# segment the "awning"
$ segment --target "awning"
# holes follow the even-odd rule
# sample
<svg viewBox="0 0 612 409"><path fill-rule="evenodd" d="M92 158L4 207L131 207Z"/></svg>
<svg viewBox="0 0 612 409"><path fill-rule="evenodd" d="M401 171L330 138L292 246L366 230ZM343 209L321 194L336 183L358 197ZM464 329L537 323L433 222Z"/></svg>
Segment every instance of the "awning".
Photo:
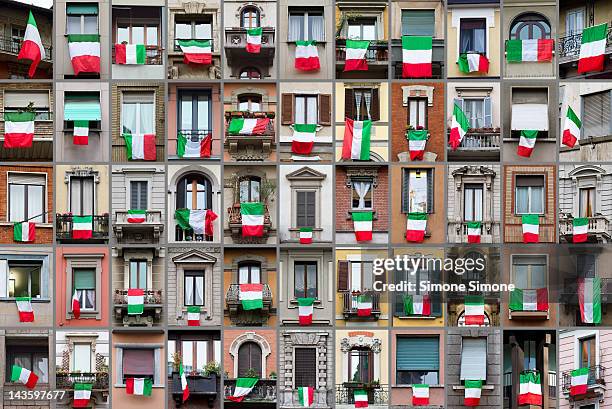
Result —
<svg viewBox="0 0 612 409"><path fill-rule="evenodd" d="M64 120L68 121L81 120L97 121L101 120L101 110L99 96L97 95L67 95L64 104Z"/></svg>
<svg viewBox="0 0 612 409"><path fill-rule="evenodd" d="M512 108L511 129L514 131L529 130L548 131L549 127L548 110L548 106L545 104L513 104Z"/></svg>
<svg viewBox="0 0 612 409"><path fill-rule="evenodd" d="M66 7L66 15L98 15L98 4L67 4Z"/></svg>

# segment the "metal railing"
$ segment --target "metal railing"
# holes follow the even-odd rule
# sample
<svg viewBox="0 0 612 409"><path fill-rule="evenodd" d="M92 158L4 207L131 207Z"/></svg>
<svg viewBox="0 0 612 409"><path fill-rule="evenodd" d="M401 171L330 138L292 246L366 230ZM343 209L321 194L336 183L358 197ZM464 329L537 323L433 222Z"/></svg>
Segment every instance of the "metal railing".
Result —
<svg viewBox="0 0 612 409"><path fill-rule="evenodd" d="M242 218L241 209L239 205L234 205L236 206L229 207L227 210L229 224L242 224ZM264 205L264 235L266 235L266 227L271 227L271 220L269 211L267 205Z"/></svg>
<svg viewBox="0 0 612 409"><path fill-rule="evenodd" d="M211 48L211 52L214 52L214 42L212 38L188 38L190 39L184 38L180 38L182 39L176 39L174 40L173 49L175 52L180 52L182 51L179 45L179 41L189 41L193 40L202 41L209 41L210 43Z"/></svg>
<svg viewBox="0 0 612 409"><path fill-rule="evenodd" d="M34 120L37 121L51 121L53 118L53 112L49 110L38 110L40 111L35 111L35 116ZM4 114L7 113L13 113L18 111L16 110L10 110L6 109L8 110L0 111L0 120L4 121Z"/></svg>
<svg viewBox="0 0 612 409"><path fill-rule="evenodd" d="M389 60L389 55L388 42L379 40L375 42L371 42L367 50L366 54L366 58L367 62L371 63L378 62L385 62ZM336 42L336 61L341 62L345 61L346 57L346 39L338 39Z"/></svg>
<svg viewBox="0 0 612 409"><path fill-rule="evenodd" d="M605 368L600 365L596 365L588 368L587 387L591 387L595 385L605 385ZM561 380L562 388L563 393L569 394L571 386L571 370L562 372Z"/></svg>
<svg viewBox="0 0 612 409"><path fill-rule="evenodd" d="M359 296L369 296L372 301L372 314L380 314L380 293L375 291L365 291L357 293L348 292L342 293L343 305L343 313L346 315L357 315L358 311L358 300Z"/></svg>
<svg viewBox="0 0 612 409"><path fill-rule="evenodd" d="M354 394L355 390L365 390L368 397L368 404L375 405L387 405L389 402L389 386L381 384L376 385L368 384L365 385L361 384L354 384L347 383L343 384L337 384L335 389L335 399L337 405L355 405Z"/></svg>
<svg viewBox="0 0 612 409"><path fill-rule="evenodd" d="M226 303L231 304L239 304L241 301L239 296L240 288L240 284L230 284L225 297ZM264 304L272 304L272 292L270 286L267 284L263 284L262 298Z"/></svg>
<svg viewBox="0 0 612 409"><path fill-rule="evenodd" d="M478 150L495 149L499 149L501 145L500 140L501 142L500 131L484 132L472 132L468 131L465 135L461 143L457 149L460 150Z"/></svg>
<svg viewBox="0 0 612 409"><path fill-rule="evenodd" d="M249 393L244 399L244 402L254 401L265 402L275 402L277 397L277 380L273 379L260 379ZM226 379L224 383L224 395L225 399L233 395L236 385L236 379Z"/></svg>
<svg viewBox="0 0 612 409"><path fill-rule="evenodd" d="M75 383L85 383L92 384L92 389L104 390L108 390L109 386L109 374L106 372L74 372L64 373L58 372L56 376L57 389L73 389Z"/></svg>
<svg viewBox="0 0 612 409"><path fill-rule="evenodd" d="M163 300L162 295L163 294L162 290L144 290L144 305L158 305L162 304ZM116 305L128 305L128 289L115 289L113 297L113 303Z"/></svg>
<svg viewBox="0 0 612 409"><path fill-rule="evenodd" d="M73 219L74 215L68 214L56 214L56 236L58 240L73 240ZM109 220L110 218L108 214L96 215L92 216L92 236L91 240L107 240L109 237Z"/></svg>
<svg viewBox="0 0 612 409"><path fill-rule="evenodd" d="M579 34L574 34L560 37L558 44L558 51L561 59L576 59L579 57L582 38L582 33L577 33ZM612 45L612 27L609 26L607 33L606 40L606 49Z"/></svg>
<svg viewBox="0 0 612 409"><path fill-rule="evenodd" d="M11 54L18 55L20 51L22 44L22 40L16 38L5 36L0 35L0 52L10 53ZM45 51L45 57L42 61L52 61L52 49L51 45L47 44L42 44Z"/></svg>

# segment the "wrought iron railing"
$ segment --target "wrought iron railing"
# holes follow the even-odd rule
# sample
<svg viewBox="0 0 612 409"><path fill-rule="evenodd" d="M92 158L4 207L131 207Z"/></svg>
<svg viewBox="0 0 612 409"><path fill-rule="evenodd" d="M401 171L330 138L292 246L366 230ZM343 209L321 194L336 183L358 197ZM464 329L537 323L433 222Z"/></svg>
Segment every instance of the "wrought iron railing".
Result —
<svg viewBox="0 0 612 409"><path fill-rule="evenodd" d="M582 33L578 33L565 36L559 37L558 47L558 51L561 59L576 59L579 57L582 38ZM606 44L606 48L610 47L612 43L612 27L609 26L607 33Z"/></svg>
<svg viewBox="0 0 612 409"><path fill-rule="evenodd" d="M587 386L591 387L595 385L605 385L605 368L600 365L596 365L588 368ZM568 394L570 390L571 386L571 370L562 372L562 381L561 379L563 393Z"/></svg>
<svg viewBox="0 0 612 409"><path fill-rule="evenodd" d="M144 305L159 305L163 303L162 294L163 294L162 290L144 290ZM113 300L114 305L128 305L128 289L115 289Z"/></svg>
<svg viewBox="0 0 612 409"><path fill-rule="evenodd" d="M368 397L368 404L373 405L387 405L389 402L389 386L380 384L368 384L351 383L337 384L335 394L336 405L355 405L354 394L355 390L365 390Z"/></svg>
<svg viewBox="0 0 612 409"><path fill-rule="evenodd" d="M244 399L244 402L275 402L277 397L277 381L274 379L260 379L249 393ZM224 383L224 393L225 399L233 395L236 385L236 379L226 379Z"/></svg>
<svg viewBox="0 0 612 409"><path fill-rule="evenodd" d="M360 296L369 296L372 301L372 314L380 314L380 293L375 291L364 291L358 293L348 292L342 293L343 305L343 313L346 315L357 315L358 311L358 300Z"/></svg>
<svg viewBox="0 0 612 409"><path fill-rule="evenodd" d="M18 55L22 44L22 40L16 38L5 36L0 36L0 51L3 52ZM42 61L52 61L52 49L51 45L43 43L43 47L45 51L45 57Z"/></svg>
<svg viewBox="0 0 612 409"><path fill-rule="evenodd" d="M473 132L468 131L465 135L457 149L460 150L478 150L495 149L499 149L501 145L501 139L499 130L491 130L493 131Z"/></svg>
<svg viewBox="0 0 612 409"><path fill-rule="evenodd" d="M379 40L375 42L371 42L366 53L366 58L367 62L371 63L378 62L384 62L389 60L389 55L388 42ZM346 57L346 39L338 39L336 42L336 61L341 62L345 61Z"/></svg>
<svg viewBox="0 0 612 409"><path fill-rule="evenodd" d="M73 240L73 219L74 215L70 214L56 214L56 236L58 240ZM110 218L108 214L96 215L92 216L92 240L107 240L109 237L109 220Z"/></svg>
<svg viewBox="0 0 612 409"><path fill-rule="evenodd" d="M58 372L56 375L56 384L58 389L73 389L75 383L83 383L92 384L92 389L103 390L108 390L109 386L109 376L107 372L95 372L91 373L83 372L76 372L64 373Z"/></svg>
<svg viewBox="0 0 612 409"><path fill-rule="evenodd" d="M240 284L230 284L225 297L226 303L231 304L237 304L241 302L239 296L240 288ZM267 284L263 284L262 297L264 305L272 303L272 292L270 286Z"/></svg>

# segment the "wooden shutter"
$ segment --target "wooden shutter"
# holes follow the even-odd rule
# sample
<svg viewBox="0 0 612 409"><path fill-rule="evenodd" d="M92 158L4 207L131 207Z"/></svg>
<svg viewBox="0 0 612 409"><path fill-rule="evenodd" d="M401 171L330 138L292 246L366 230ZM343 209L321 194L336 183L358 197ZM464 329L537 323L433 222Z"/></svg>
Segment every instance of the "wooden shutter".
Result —
<svg viewBox="0 0 612 409"><path fill-rule="evenodd" d="M372 121L379 121L380 119L380 106L379 89L374 87L371 91L372 95L370 111L370 117Z"/></svg>
<svg viewBox="0 0 612 409"><path fill-rule="evenodd" d="M247 375L250 368L254 369L257 373L259 378L263 377L262 376L262 355L261 348L256 343L252 342L246 342L240 346L238 356L238 376L243 377Z"/></svg>
<svg viewBox="0 0 612 409"><path fill-rule="evenodd" d="M355 105L354 90L349 88L345 88L344 93L345 91L345 118L355 119Z"/></svg>
<svg viewBox="0 0 612 409"><path fill-rule="evenodd" d="M427 173L427 198L428 202L427 207L427 212L429 213L433 213L434 211L434 174L433 169L428 169L426 175Z"/></svg>
<svg viewBox="0 0 612 409"><path fill-rule="evenodd" d="M294 377L295 387L308 387L306 386L316 387L317 369L317 357L316 348L295 348L294 357L295 366L294 367Z"/></svg>
<svg viewBox="0 0 612 409"><path fill-rule="evenodd" d="M332 108L331 101L331 94L319 94L319 105L318 103L319 110L319 125L331 125Z"/></svg>
<svg viewBox="0 0 612 409"><path fill-rule="evenodd" d="M126 375L148 375L153 376L155 372L154 365L154 349L123 349L123 373Z"/></svg>
<svg viewBox="0 0 612 409"><path fill-rule="evenodd" d="M590 137L604 136L610 133L611 112L610 103L610 91L603 92L589 95L583 97L583 105L584 109L582 121L583 121L583 136Z"/></svg>
<svg viewBox="0 0 612 409"><path fill-rule="evenodd" d="M348 285L349 286L348 280L349 276L349 261L343 260L339 260L337 263L337 291L349 291Z"/></svg>
<svg viewBox="0 0 612 409"><path fill-rule="evenodd" d="M410 168L403 168L402 171L402 187L401 185L402 193L401 191L402 197L402 204L401 202L402 213L408 213L409 209L409 174Z"/></svg>
<svg viewBox="0 0 612 409"><path fill-rule="evenodd" d="M281 117L281 121L282 125L292 125L294 121L294 94L283 93L281 97L282 110Z"/></svg>

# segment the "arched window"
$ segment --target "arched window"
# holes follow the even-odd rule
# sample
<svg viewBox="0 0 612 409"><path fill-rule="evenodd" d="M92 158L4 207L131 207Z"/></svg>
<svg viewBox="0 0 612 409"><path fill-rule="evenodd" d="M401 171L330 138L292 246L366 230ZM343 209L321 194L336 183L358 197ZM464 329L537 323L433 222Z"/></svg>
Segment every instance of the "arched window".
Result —
<svg viewBox="0 0 612 409"><path fill-rule="evenodd" d="M250 6L242 9L241 14L241 28L255 28L260 27L260 12L256 7Z"/></svg>
<svg viewBox="0 0 612 409"><path fill-rule="evenodd" d="M247 176L240 179L239 185L240 203L256 202L260 202L261 178L256 176Z"/></svg>
<svg viewBox="0 0 612 409"><path fill-rule="evenodd" d="M238 97L238 109L241 111L257 112L261 112L262 108L262 96L255 94L243 94Z"/></svg>
<svg viewBox="0 0 612 409"><path fill-rule="evenodd" d="M197 173L188 173L179 179L177 184L176 201L176 209L182 209L199 210L212 209L212 185L210 181L205 175ZM177 241L189 240L202 241L212 241L212 236L196 235L190 230L185 231L177 225L175 235Z"/></svg>
<svg viewBox="0 0 612 409"><path fill-rule="evenodd" d="M251 67L246 67L241 70L239 78L242 79L260 79L262 78L261 73L257 68Z"/></svg>
<svg viewBox="0 0 612 409"><path fill-rule="evenodd" d="M238 284L261 284L261 263L252 261L240 263L238 267Z"/></svg>
<svg viewBox="0 0 612 409"><path fill-rule="evenodd" d="M254 342L245 342L239 347L238 354L238 372L237 377L245 377L253 375L251 369L255 371L258 378L262 378L262 351L260 346Z"/></svg>
<svg viewBox="0 0 612 409"><path fill-rule="evenodd" d="M354 382L368 383L372 381L374 376L373 371L373 353L371 349L366 347L353 347L349 352L349 381Z"/></svg>
<svg viewBox="0 0 612 409"><path fill-rule="evenodd" d="M518 16L514 19L510 27L510 39L519 39L523 40L532 39L547 39L551 38L551 29L549 21L542 15L535 13L527 13Z"/></svg>

